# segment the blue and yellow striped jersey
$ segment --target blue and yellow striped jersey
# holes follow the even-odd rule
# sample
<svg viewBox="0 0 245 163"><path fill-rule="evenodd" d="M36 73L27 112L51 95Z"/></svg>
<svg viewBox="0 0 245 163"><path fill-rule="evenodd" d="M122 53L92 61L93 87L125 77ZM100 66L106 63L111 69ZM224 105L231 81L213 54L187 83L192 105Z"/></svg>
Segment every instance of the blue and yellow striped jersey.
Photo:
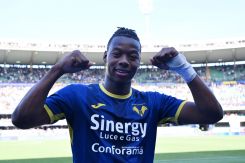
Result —
<svg viewBox="0 0 245 163"><path fill-rule="evenodd" d="M74 163L91 162L104 162L108 163L113 162L153 162L157 127L159 122L170 122L177 123L179 114L184 104L184 101L162 94L155 92L141 92L133 88L128 95L116 95L109 92L104 88L102 84L94 84L88 85L76 84L72 84L60 90L47 98L44 108L45 108L50 118L52 123L54 123L59 120L66 118L70 130L71 142Z"/></svg>

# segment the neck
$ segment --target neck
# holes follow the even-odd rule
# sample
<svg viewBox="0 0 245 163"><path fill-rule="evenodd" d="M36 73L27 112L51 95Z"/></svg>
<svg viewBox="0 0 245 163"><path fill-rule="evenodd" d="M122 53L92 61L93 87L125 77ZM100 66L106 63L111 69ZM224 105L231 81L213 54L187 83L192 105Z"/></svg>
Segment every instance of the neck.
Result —
<svg viewBox="0 0 245 163"><path fill-rule="evenodd" d="M111 93L119 95L126 95L130 93L131 86L131 82L116 82L111 80L107 78L105 78L105 81L103 85L104 85L105 89Z"/></svg>

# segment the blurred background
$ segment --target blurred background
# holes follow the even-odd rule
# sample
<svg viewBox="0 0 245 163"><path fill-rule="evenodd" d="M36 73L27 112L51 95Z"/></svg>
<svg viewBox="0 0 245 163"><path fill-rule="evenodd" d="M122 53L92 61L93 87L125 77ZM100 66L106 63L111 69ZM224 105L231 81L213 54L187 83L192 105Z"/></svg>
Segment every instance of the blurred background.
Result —
<svg viewBox="0 0 245 163"><path fill-rule="evenodd" d="M205 1L195 0L111 0L98 1L94 0L46 0L38 1L24 0L20 1L16 0L6 1L0 0L0 125L0 162L71 162L71 155L68 128L65 119L52 125L47 125L28 130L20 130L14 127L11 122L11 114L24 95L61 57L75 49L81 50L94 65L88 70L62 76L49 93L51 94L70 83L101 83L104 78L105 69L102 57L109 39L118 27L126 27L136 30L142 45L142 56L141 65L133 81L133 87L143 91L156 91L187 100L193 101L191 94L187 86L179 75L170 71L160 70L150 64L150 58L164 47L172 46L184 54L200 76L214 93L224 109L224 118L216 124L210 125L197 124L193 125L177 126L170 124L159 124L155 160L157 162L244 162L245 144L245 22L244 0Z"/></svg>

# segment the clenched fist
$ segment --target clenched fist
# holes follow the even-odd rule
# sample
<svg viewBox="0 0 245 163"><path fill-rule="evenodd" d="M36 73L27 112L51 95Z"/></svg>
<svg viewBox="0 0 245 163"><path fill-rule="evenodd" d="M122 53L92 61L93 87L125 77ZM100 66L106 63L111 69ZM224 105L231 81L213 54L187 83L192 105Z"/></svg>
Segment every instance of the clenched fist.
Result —
<svg viewBox="0 0 245 163"><path fill-rule="evenodd" d="M153 65L159 67L157 68L168 70L172 70L176 72L182 76L184 80L188 83L193 80L196 76L197 74L189 62L188 62L183 54L179 53L178 52L175 48L171 47L167 48L164 48L154 56L151 60L151 61Z"/></svg>
<svg viewBox="0 0 245 163"><path fill-rule="evenodd" d="M161 69L169 70L168 69L170 68L167 63L171 61L174 57L178 55L178 51L174 48L173 47L170 47L166 48L162 48L162 50L155 55L151 60L152 65L153 65Z"/></svg>
<svg viewBox="0 0 245 163"><path fill-rule="evenodd" d="M55 66L57 66L60 70L62 74L69 73L74 73L83 70L87 69L93 64L89 62L89 61L79 50L75 50L65 56L56 63Z"/></svg>

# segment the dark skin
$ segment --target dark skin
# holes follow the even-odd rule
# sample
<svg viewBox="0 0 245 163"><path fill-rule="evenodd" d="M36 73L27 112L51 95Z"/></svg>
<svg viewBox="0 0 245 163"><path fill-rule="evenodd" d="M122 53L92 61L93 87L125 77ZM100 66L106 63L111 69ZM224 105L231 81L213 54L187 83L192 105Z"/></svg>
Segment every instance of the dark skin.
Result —
<svg viewBox="0 0 245 163"><path fill-rule="evenodd" d="M48 115L43 107L49 91L57 80L65 73L72 73L87 69L92 65L86 57L79 51L74 51L63 58L54 65L51 69L24 97L18 105L12 115L12 121L14 125L22 129L26 129L50 123L50 120ZM110 93L121 95L125 95L129 93L131 88L131 81L137 70L140 64L141 45L138 41L127 37L119 36L113 38L103 58L107 67L105 77L104 86ZM180 124L206 124L215 123L223 118L223 110L219 103L213 94L197 75L188 85L193 96L195 102L187 102L180 113L178 120ZM168 69L165 63L176 56L179 53L173 48L164 48L151 59L152 64L161 69Z"/></svg>
<svg viewBox="0 0 245 163"><path fill-rule="evenodd" d="M206 85L199 77L198 74L191 82L187 83L189 88L191 91L194 100L194 104L193 102L187 102L180 113L179 118L178 120L180 124L212 124L217 122L223 118L223 111L221 106L216 98L209 88ZM172 47L168 48L164 48L154 56L151 60L152 64L156 66L161 69L168 69L166 62L178 55L178 51L175 48Z"/></svg>
<svg viewBox="0 0 245 163"><path fill-rule="evenodd" d="M48 93L54 84L63 74L68 73L72 73L87 69L92 65L89 61L80 51L77 50L64 57L55 64L42 79L31 88L23 98L18 105L12 115L12 123L17 127L22 129L26 129L50 123L50 119L47 113L43 107L48 94Z"/></svg>
<svg viewBox="0 0 245 163"><path fill-rule="evenodd" d="M124 95L129 93L131 86L131 80L135 74L140 64L140 50L141 48L139 42L133 39L126 37L124 37L120 36L113 39L108 49L104 54L103 58L107 68L106 71L104 86L109 92L120 95ZM120 72L121 69L121 74Z"/></svg>

